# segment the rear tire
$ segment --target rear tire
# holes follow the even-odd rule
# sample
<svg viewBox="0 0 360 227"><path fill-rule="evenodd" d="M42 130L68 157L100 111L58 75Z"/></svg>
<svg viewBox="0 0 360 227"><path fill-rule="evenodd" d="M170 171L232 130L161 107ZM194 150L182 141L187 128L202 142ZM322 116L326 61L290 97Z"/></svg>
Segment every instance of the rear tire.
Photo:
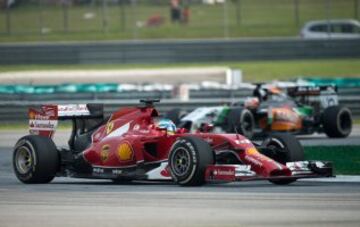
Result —
<svg viewBox="0 0 360 227"><path fill-rule="evenodd" d="M206 167L214 163L214 156L213 151L209 144L202 139L197 137L192 136L188 136L179 138L174 144L170 152L169 157L169 161L170 173L172 177L175 182L182 186L199 186L205 184L205 175Z"/></svg>
<svg viewBox="0 0 360 227"><path fill-rule="evenodd" d="M328 137L333 138L342 138L346 137L351 133L352 127L352 115L350 109L346 108L347 107L336 106L333 106L326 108L323 114L323 127L324 131Z"/></svg>
<svg viewBox="0 0 360 227"><path fill-rule="evenodd" d="M54 143L50 138L36 135L28 135L18 140L15 146L13 154L13 167L17 178L24 183L48 183L53 180L59 168L59 156L58 152Z"/></svg>
<svg viewBox="0 0 360 227"><path fill-rule="evenodd" d="M265 154L274 160L280 163L285 165L287 163L285 162L304 161L304 152L303 148L299 142L296 137L290 134L282 133L277 133L271 135L263 141L262 147L268 148L272 152L269 154ZM268 180L274 184L283 185L289 184L296 181L296 179L278 179L274 180Z"/></svg>
<svg viewBox="0 0 360 227"><path fill-rule="evenodd" d="M230 112L228 116L228 128L229 126L228 132L233 133L238 133L250 139L252 138L254 134L255 122L253 114L247 109L241 108L235 108L230 111Z"/></svg>

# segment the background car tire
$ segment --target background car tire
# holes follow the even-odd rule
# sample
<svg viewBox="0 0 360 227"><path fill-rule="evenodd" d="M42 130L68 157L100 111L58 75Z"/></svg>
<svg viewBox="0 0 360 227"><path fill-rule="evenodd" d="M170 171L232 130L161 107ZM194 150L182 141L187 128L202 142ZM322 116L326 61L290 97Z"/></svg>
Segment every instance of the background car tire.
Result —
<svg viewBox="0 0 360 227"><path fill-rule="evenodd" d="M13 154L13 167L16 175L18 179L24 183L48 183L53 180L59 168L59 156L58 152L54 143L50 138L34 135L29 135L19 139L15 146Z"/></svg>
<svg viewBox="0 0 360 227"><path fill-rule="evenodd" d="M250 139L252 138L254 134L255 122L253 114L248 109L242 108L235 108L230 111L230 112L228 116L228 132L233 133L238 133Z"/></svg>
<svg viewBox="0 0 360 227"><path fill-rule="evenodd" d="M197 186L201 185L205 183L205 171L207 166L214 163L214 154L212 149L209 144L202 139L197 137L192 136L188 136L179 138L174 144L170 152L169 157L169 162L170 172L172 177L177 184L184 186Z"/></svg>
<svg viewBox="0 0 360 227"><path fill-rule="evenodd" d="M352 115L350 109L346 108L347 107L336 106L333 106L326 108L323 114L323 127L324 131L328 137L335 138L342 138L346 137L351 133L352 127Z"/></svg>
<svg viewBox="0 0 360 227"><path fill-rule="evenodd" d="M286 162L303 161L304 159L304 152L303 148L295 136L285 133L277 133L271 135L263 141L262 147L269 148L270 152L266 153L265 155L282 164L286 164ZM268 180L275 184L284 185L289 184L297 180L295 179L282 179L278 180Z"/></svg>

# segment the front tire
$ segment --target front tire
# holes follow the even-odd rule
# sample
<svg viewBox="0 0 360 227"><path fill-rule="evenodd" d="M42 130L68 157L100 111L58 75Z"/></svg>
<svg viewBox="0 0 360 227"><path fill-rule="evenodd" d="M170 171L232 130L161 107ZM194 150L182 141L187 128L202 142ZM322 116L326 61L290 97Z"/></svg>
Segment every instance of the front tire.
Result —
<svg viewBox="0 0 360 227"><path fill-rule="evenodd" d="M53 141L49 138L36 135L28 135L18 140L15 146L13 154L13 166L16 176L21 182L26 183L48 183L53 180L59 168L59 155L55 145Z"/></svg>
<svg viewBox="0 0 360 227"><path fill-rule="evenodd" d="M182 186L199 186L205 183L205 175L206 167L214 163L214 156L213 151L209 144L200 138L192 136L188 136L179 138L174 144L170 152L169 157L169 163L170 171L171 175L175 182Z"/></svg>
<svg viewBox="0 0 360 227"><path fill-rule="evenodd" d="M304 161L304 152L303 148L295 136L285 133L277 133L270 136L264 140L262 146L270 150L270 153L265 154L274 160L280 163L285 165L287 163L285 162ZM268 180L274 184L283 185L289 184L296 181L296 179L277 179L273 180Z"/></svg>
<svg viewBox="0 0 360 227"><path fill-rule="evenodd" d="M333 106L326 108L323 114L323 127L324 131L328 137L333 138L344 138L348 136L351 132L352 128L352 115L350 109L346 108L347 107L336 106Z"/></svg>

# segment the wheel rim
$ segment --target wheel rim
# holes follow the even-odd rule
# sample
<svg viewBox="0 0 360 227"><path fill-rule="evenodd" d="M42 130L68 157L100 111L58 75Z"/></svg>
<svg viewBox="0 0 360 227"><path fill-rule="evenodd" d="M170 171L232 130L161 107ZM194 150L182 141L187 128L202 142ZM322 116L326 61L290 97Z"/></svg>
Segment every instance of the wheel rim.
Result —
<svg viewBox="0 0 360 227"><path fill-rule="evenodd" d="M183 176L187 174L189 170L190 166L190 161L191 159L189 153L186 149L182 148L179 148L175 150L174 153L172 160L174 173L178 176Z"/></svg>
<svg viewBox="0 0 360 227"><path fill-rule="evenodd" d="M27 147L23 146L17 149L19 150L16 153L15 159L15 163L17 171L21 174L26 174L32 167L32 157L31 152Z"/></svg>

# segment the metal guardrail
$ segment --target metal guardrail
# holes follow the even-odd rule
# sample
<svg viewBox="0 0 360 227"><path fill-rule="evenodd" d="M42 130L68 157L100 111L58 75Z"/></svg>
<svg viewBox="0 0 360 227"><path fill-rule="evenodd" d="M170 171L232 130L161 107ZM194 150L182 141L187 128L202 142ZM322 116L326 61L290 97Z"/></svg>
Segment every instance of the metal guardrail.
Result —
<svg viewBox="0 0 360 227"><path fill-rule="evenodd" d="M119 108L126 106L139 104L139 99L144 98L159 98L163 100L155 106L162 112L164 112L174 108L181 108L185 110L191 110L201 106L214 106L243 100L247 96L251 95L251 90L247 89L237 90L218 90L210 89L208 90L199 90L197 91L191 90L190 95L190 100L185 102L175 99L171 99L171 94L169 91L137 92L111 93L102 93L98 94L86 93L74 94L22 95L0 95L0 109L0 122L25 121L27 118L27 111L29 106L38 106L47 103L104 103L105 113L109 114ZM350 108L355 118L360 118L360 88L339 88L339 103Z"/></svg>
<svg viewBox="0 0 360 227"><path fill-rule="evenodd" d="M300 59L328 58L350 57L360 57L360 39L343 39L307 40L296 38L279 38L275 39L263 38L261 39L212 40L161 41L138 41L116 42L100 42L78 43L74 42L64 43L0 44L0 64L93 64L116 63L120 64L125 63L169 63L192 62L210 62L251 60Z"/></svg>

